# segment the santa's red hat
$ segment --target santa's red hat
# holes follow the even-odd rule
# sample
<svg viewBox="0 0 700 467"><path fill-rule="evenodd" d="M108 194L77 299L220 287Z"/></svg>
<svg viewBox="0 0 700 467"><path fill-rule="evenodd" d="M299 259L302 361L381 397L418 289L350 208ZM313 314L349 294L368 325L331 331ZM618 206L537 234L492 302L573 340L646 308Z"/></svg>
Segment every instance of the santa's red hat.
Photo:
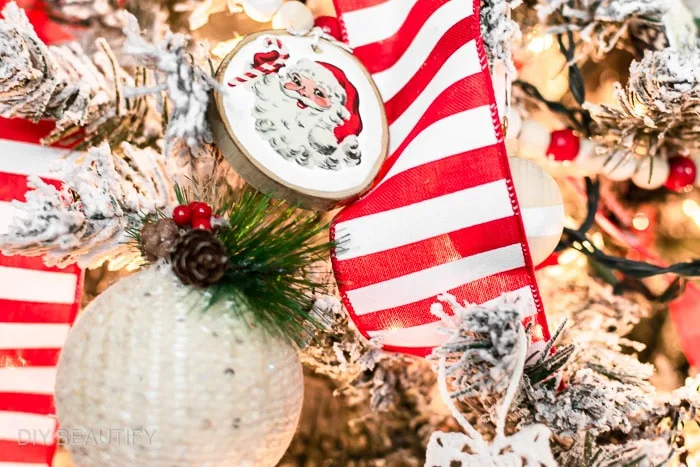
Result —
<svg viewBox="0 0 700 467"><path fill-rule="evenodd" d="M339 144L347 137L353 135L358 136L363 127L359 112L359 96L356 88L348 79L345 74L340 68L325 62L315 62L330 71L340 86L345 91L346 97L345 107L350 114L350 118L343 123L335 128L334 134Z"/></svg>

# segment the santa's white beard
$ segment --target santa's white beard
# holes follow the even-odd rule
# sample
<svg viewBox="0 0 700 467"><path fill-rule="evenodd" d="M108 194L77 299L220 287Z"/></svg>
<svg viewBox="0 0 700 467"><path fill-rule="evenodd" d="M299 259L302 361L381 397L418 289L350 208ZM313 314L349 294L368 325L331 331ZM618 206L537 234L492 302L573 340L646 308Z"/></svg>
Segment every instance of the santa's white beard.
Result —
<svg viewBox="0 0 700 467"><path fill-rule="evenodd" d="M271 146L279 154L286 159L295 161L300 165L311 168L316 167L331 170L338 170L345 166L355 166L361 163L361 155L357 138L353 135L347 136L339 145L333 131L338 125L343 123L349 112L341 104L334 104L330 109L322 110L314 108L309 101L304 100L308 107L301 109L297 104L297 99L301 96L290 97L282 89L280 76L275 73L258 78L253 86L256 98L252 113L255 120L255 129Z"/></svg>

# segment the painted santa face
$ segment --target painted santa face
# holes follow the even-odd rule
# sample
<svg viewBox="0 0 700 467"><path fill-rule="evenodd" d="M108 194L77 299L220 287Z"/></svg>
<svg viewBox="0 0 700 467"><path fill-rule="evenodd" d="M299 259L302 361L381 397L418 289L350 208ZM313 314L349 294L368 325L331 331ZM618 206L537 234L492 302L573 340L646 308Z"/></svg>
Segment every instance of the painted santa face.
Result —
<svg viewBox="0 0 700 467"><path fill-rule="evenodd" d="M302 110L310 106L320 110L328 110L331 106L330 91L321 83L317 82L314 78L305 76L298 72L293 71L289 73L287 80L281 81L282 88L286 95L297 100L297 106Z"/></svg>
<svg viewBox="0 0 700 467"><path fill-rule="evenodd" d="M217 79L226 85L226 92L215 92L216 112L211 115L212 126L219 144L231 165L254 187L307 208L326 209L337 206L367 190L380 168L388 148L388 132L381 98L369 74L352 54L334 42L307 36L292 36L280 31L252 34L244 38L226 58L217 73Z"/></svg>

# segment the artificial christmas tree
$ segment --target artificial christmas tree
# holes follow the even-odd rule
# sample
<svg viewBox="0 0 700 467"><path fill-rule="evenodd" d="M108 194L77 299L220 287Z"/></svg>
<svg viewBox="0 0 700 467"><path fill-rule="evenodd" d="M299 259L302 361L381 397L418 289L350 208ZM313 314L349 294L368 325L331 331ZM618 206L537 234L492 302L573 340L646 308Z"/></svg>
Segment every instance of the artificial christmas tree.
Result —
<svg viewBox="0 0 700 467"><path fill-rule="evenodd" d="M206 320L229 338L218 347L256 373L229 385L231 373L216 371L217 385L181 384L170 402L161 391L143 391L150 404L140 412L134 406L106 418L113 429L135 429L128 421L157 425L163 438L143 446L95 446L70 436L59 436L79 466L130 462L138 448L148 450L143 463L274 465L287 444L299 409L302 388L296 354L305 366L306 398L298 431L280 465L485 465L694 465L697 461L700 399L697 290L692 281L699 273L700 198L695 194L700 81L694 8L679 1L556 1L384 0L199 2L195 0L148 4L127 2L50 2L41 7L80 43L48 45L17 5L7 4L0 25L0 115L55 122L43 141L75 149L54 174L61 184L34 177L0 241L5 255L41 256L48 265L109 269L139 271L99 295L81 318L101 340L79 323L58 379L59 422L82 433L96 430L89 394L104 394L127 381L107 376L117 366L137 378L117 392L127 400L141 396L141 379L152 383L157 374L190 377L207 362L224 363L208 343L172 357L165 338L199 335ZM217 413L213 399L238 408L249 382L258 381L250 394L269 394L275 384L287 395L260 409L272 416L251 428L245 414ZM128 348L111 337L102 316L129 318L145 355L130 366ZM258 435L214 458L235 421L280 442L266 455ZM284 349L292 379L265 379L264 354L252 348ZM38 451L14 446L0 462L33 463ZM210 423L191 425L199 442L182 434L185 423L154 423L173 417L198 421L207 413ZM24 428L0 417L0 436ZM151 306L152 294L168 285L167 299ZM299 208L342 207L338 213L309 212ZM16 308L0 311L0 322L16 319ZM178 307L199 296L202 303L183 312ZM8 375L21 363L0 361ZM191 404L193 394L205 394L203 405ZM104 358L94 358L89 345L99 346ZM88 290L105 289L89 281Z"/></svg>

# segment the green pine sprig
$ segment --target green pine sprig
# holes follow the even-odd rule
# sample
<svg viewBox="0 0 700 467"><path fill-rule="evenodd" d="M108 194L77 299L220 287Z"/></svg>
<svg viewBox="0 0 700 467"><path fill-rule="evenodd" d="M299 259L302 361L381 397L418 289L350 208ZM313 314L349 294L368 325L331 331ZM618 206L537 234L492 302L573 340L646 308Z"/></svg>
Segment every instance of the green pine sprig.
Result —
<svg viewBox="0 0 700 467"><path fill-rule="evenodd" d="M329 226L320 214L310 213L282 203L252 189L245 189L235 194L216 210L229 220L227 224L218 228L217 237L225 246L229 259L229 265L223 278L208 288L211 292L210 304L220 300L230 300L238 304L230 309L236 313L250 313L244 319L252 319L253 325L259 326L270 334L300 343L307 334L309 324L316 325L310 314L314 292L327 288L329 277L320 264L327 259L332 244L325 235Z"/></svg>
<svg viewBox="0 0 700 467"><path fill-rule="evenodd" d="M324 265L333 244L327 237L328 222L319 214L304 211L271 198L249 187L238 190L216 188L216 196L204 196L212 205L215 213L228 221L215 228L215 234L224 246L229 260L226 272L218 282L208 287L205 309L222 300L231 302L229 309L245 322L262 329L268 334L301 344L309 335L310 327L320 327L311 315L314 293L328 289L329 273ZM127 232L135 246L141 250L141 226L167 216L160 212L155 216L141 216L139 223ZM178 204L186 205L192 200L202 200L193 191L199 186L194 182L188 191L176 184L174 190Z"/></svg>

